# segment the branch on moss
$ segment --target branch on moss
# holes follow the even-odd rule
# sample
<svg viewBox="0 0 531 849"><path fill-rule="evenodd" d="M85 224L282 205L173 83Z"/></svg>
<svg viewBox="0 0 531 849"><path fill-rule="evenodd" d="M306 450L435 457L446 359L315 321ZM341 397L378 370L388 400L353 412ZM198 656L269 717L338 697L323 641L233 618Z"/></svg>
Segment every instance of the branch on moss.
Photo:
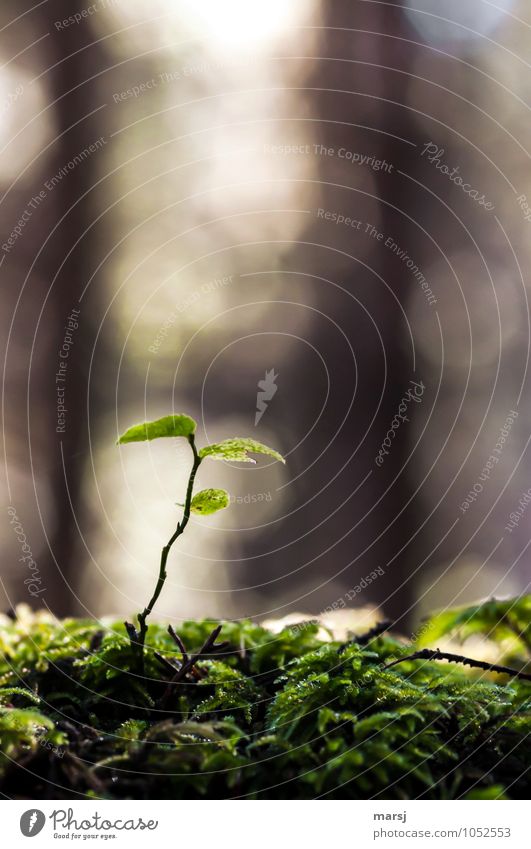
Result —
<svg viewBox="0 0 531 849"><path fill-rule="evenodd" d="M183 662L185 662L189 659L184 644L182 640L173 628L171 624L168 627L168 632L181 651L183 659Z"/></svg>
<svg viewBox="0 0 531 849"><path fill-rule="evenodd" d="M169 661L162 655L159 652L155 651L153 656L157 659L167 672L168 672L173 676L177 672L179 668L174 663Z"/></svg>
<svg viewBox="0 0 531 849"><path fill-rule="evenodd" d="M382 668L387 669L405 661L422 660L434 661L439 660L446 660L451 663L456 663L500 674L505 674L525 680L531 681L531 675L505 666L493 664L473 659L463 656L440 651L440 650L423 649L412 654L393 661Z"/></svg>
<svg viewBox="0 0 531 849"><path fill-rule="evenodd" d="M208 637L197 654L189 656L182 641L170 624L168 631L181 650L182 658L182 662L179 668L174 669L174 674L168 685L160 702L160 707L164 710L167 706L172 696L174 686L182 681L190 673L197 681L200 677L200 674L194 665L201 659L224 650L228 647L229 642L216 643L216 640L220 633L222 626L220 625L215 628ZM161 656L158 656L160 661Z"/></svg>
<svg viewBox="0 0 531 849"><path fill-rule="evenodd" d="M347 648L354 644L361 645L366 645L371 641L381 635L393 625L392 621L386 619L378 623L371 629L361 635L356 635L352 638L339 646L338 651L339 654L343 653Z"/></svg>
<svg viewBox="0 0 531 849"><path fill-rule="evenodd" d="M133 624L125 620L124 625L130 640L131 645L137 644L139 636L137 631Z"/></svg>
<svg viewBox="0 0 531 849"><path fill-rule="evenodd" d="M97 652L101 647L104 635L104 630L97 630L93 635L90 640L89 647L89 651L93 653Z"/></svg>

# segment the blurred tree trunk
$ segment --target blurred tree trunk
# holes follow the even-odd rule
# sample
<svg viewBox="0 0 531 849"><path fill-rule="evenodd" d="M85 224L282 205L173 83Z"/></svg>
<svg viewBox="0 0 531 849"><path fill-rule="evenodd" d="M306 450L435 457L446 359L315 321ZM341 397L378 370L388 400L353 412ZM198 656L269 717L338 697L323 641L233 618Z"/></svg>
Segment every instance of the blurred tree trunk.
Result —
<svg viewBox="0 0 531 849"><path fill-rule="evenodd" d="M357 361L357 387L354 405L340 428L353 384L352 367L336 327L326 320L315 320L306 339L324 356L332 382L325 412L311 438L305 439L290 462L290 476L302 475L296 486L296 502L307 501L309 494L320 494L286 521L267 529L267 548L282 552L267 560L267 575L283 581L297 582L304 592L292 607L317 613L334 603L374 569L383 567L386 574L346 605L358 606L376 602L402 628L410 621L413 595L410 540L420 521L412 496L412 481L404 467L412 438L405 423L381 469L373 462L411 378L422 379L414 370L406 311L412 275L393 253L365 232L371 222L414 257L417 233L408 225L406 215L415 215L411 200L398 194L397 169L415 172L416 149L406 142L417 135L404 104L415 50L397 37L407 34L401 10L365 3L323 4L323 36L315 52L314 71L307 81L307 112L315 123L314 141L335 154L318 153L319 207L361 220L361 230L318 222L303 236L304 250L295 245L285 264L286 269L330 279L333 283L322 285L316 307L342 329L353 346ZM292 408L285 443L291 444L293 433L305 433L316 418L316 399L325 395L326 387L301 358L281 365L271 358L270 367L299 374L293 383L304 387ZM338 158L340 147L391 163L391 170L371 170ZM295 573L291 573L291 540L297 540ZM353 257L337 265L337 250ZM311 466L324 448L323 459ZM384 70L386 65L406 73Z"/></svg>
<svg viewBox="0 0 531 849"><path fill-rule="evenodd" d="M381 338L376 334L353 301L347 313L344 304L336 317L357 349L359 370L358 397L343 432L344 454L359 443L369 423L369 412L376 409L380 391L382 403L362 448L341 480L344 500L368 474L367 482L351 502L349 519L344 517L345 525L361 522L347 537L352 563L340 576L346 591L376 567L383 567L386 574L354 603L379 602L385 613L403 626L409 619L414 597L412 582L410 540L419 520L409 503L413 495L412 481L406 469L411 437L405 422L381 468L375 468L374 459L411 379L418 376L414 373L406 317L412 275L382 243L388 235L413 257L416 250L404 215L415 215L409 200L397 193L397 171L414 172L416 151L403 140L413 140L416 134L407 109L408 72L414 62L415 50L400 38L408 36L401 10L364 3L348 4L324 4L326 34L320 55L332 59L319 61L312 84L322 89L315 94L315 113L324 120L319 129L320 141L327 146L366 154L391 165L391 173L384 168L372 172L373 185L367 197L364 177L357 174L361 166L345 168L344 181L362 191L345 192L323 185L323 206L349 214L363 222L361 239L357 231L352 238L351 253L367 262L370 271L354 261L341 278L341 284L359 299L376 324ZM383 239L366 252L367 226L373 222ZM321 158L320 175L325 184L330 180L326 158ZM326 412L333 422L340 420L340 403L335 411L331 406ZM318 336L313 342L318 349L334 346ZM339 357L332 370L341 383L342 364ZM348 551L341 545L339 565L348 564ZM388 296L376 275L389 285L397 299ZM341 402L339 391L330 398ZM385 70L385 66L403 71Z"/></svg>
<svg viewBox="0 0 531 849"><path fill-rule="evenodd" d="M87 421L87 381L95 315L93 306L97 298L98 277L92 283L89 295L81 305L79 299L103 251L103 240L93 226L97 208L93 190L99 172L100 162L97 153L85 156L66 172L50 193L50 205L54 210L47 223L51 234L44 242L33 272L35 279L44 281L44 291L33 293L43 307L42 326L46 331L37 338L36 367L48 386L40 428L46 430L49 449L36 463L49 487L53 502L52 518L47 529L48 551L40 559L47 584L46 604L58 615L70 615L80 611L75 595L80 572L87 559L81 538L86 517L82 486L82 475L87 466L90 448ZM55 137L46 166L46 179L56 175L105 133L101 94L98 89L98 72L105 67L106 55L88 22L59 29L54 24L85 8L82 0L56 0L36 8L34 14L40 20L39 29L49 32L41 57L43 73L55 124ZM73 331L64 384L67 409L64 432L58 434L54 392L67 320L79 310L78 328ZM91 422L98 419L98 393L91 398Z"/></svg>

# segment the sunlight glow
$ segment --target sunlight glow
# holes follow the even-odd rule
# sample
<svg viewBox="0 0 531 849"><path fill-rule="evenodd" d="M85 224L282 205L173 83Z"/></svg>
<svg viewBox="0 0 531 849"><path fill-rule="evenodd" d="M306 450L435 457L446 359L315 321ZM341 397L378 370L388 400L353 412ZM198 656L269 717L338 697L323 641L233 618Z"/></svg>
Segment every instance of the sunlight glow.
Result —
<svg viewBox="0 0 531 849"><path fill-rule="evenodd" d="M10 183L22 170L38 156L54 133L53 117L50 109L45 110L45 94L41 83L30 84L31 76L28 70L16 65L6 63L0 75L0 180Z"/></svg>
<svg viewBox="0 0 531 849"><path fill-rule="evenodd" d="M223 48L254 49L258 47L267 47L273 39L281 35L300 17L300 0L269 0L265 3L253 3L247 0L184 0L183 9L188 13L189 21L198 31L216 46Z"/></svg>

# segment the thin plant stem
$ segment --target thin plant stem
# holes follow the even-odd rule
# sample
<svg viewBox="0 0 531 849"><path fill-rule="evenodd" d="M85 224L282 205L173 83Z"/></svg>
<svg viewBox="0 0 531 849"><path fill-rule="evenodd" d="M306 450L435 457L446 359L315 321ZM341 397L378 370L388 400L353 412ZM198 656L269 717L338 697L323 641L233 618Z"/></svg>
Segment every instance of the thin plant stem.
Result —
<svg viewBox="0 0 531 849"><path fill-rule="evenodd" d="M143 674L145 641L148 629L147 620L162 591L167 575L166 567L169 553L174 543L185 530L190 518L194 482L197 471L202 459L199 455L195 443L194 434L187 437L193 453L193 463L188 482L182 518L166 545L162 548L158 578L152 597L143 611L138 614L139 629L137 647L141 671Z"/></svg>

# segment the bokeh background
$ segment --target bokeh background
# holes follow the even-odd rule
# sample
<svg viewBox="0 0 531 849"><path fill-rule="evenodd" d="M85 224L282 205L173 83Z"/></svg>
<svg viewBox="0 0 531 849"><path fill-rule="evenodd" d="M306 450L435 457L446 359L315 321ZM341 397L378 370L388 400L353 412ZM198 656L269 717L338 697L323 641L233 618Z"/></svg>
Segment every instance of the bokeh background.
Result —
<svg viewBox="0 0 531 849"><path fill-rule="evenodd" d="M396 3L377 0L151 0L45 0L36 4L4 0L0 13L0 176L3 381L4 521L0 522L3 610L23 601L65 615L129 615L147 600L157 574L159 551L175 526L189 467L186 446L164 441L116 448L116 436L130 424L173 412L188 412L199 421L199 442L248 434L284 452L287 465L259 462L256 467L203 464L200 485L227 486L232 508L205 520L197 518L170 558L170 576L156 615L173 620L203 615L272 619L294 613L314 616L327 608L385 613L406 628L428 610L528 588L530 527L529 287L531 208L529 73L531 10L525 0L405 0ZM258 382L265 381L272 399L256 423Z"/></svg>

